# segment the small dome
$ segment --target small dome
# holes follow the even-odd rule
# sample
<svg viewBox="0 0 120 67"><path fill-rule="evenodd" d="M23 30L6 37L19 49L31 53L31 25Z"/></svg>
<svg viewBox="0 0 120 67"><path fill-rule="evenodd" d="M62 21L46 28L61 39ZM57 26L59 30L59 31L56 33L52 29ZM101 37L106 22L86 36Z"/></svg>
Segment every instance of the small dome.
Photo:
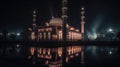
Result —
<svg viewBox="0 0 120 67"><path fill-rule="evenodd" d="M49 26L62 26L63 21L62 20L61 18L53 18L51 19L49 24L51 25Z"/></svg>

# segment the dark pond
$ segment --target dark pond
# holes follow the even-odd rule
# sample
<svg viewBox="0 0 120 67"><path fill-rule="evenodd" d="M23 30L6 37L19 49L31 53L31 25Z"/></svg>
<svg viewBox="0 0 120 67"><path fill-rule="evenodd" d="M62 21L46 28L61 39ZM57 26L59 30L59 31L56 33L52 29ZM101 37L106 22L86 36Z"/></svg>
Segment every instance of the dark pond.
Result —
<svg viewBox="0 0 120 67"><path fill-rule="evenodd" d="M61 46L53 47L55 46L49 47L37 46L31 45L33 46L25 46L18 44L17 44L13 46L1 46L0 49L0 67L74 67L72 66L79 67L114 67L116 66L120 67L120 56L119 52L120 50L119 46L95 46L93 45L89 46L77 45L75 44L67 46ZM58 44L53 44L56 45Z"/></svg>

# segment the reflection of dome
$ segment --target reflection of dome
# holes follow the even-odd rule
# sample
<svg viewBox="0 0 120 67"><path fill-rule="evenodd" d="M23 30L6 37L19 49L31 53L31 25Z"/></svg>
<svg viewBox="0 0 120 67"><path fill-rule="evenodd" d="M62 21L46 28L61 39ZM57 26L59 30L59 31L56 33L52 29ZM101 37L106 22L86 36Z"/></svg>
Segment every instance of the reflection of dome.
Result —
<svg viewBox="0 0 120 67"><path fill-rule="evenodd" d="M60 18L53 18L51 19L49 24L52 26L62 26L62 19Z"/></svg>

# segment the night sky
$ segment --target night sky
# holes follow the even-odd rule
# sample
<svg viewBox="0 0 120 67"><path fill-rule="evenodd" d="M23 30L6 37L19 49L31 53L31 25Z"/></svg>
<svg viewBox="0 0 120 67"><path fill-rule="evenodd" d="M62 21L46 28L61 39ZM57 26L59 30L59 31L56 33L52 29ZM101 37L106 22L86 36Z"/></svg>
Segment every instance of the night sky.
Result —
<svg viewBox="0 0 120 67"><path fill-rule="evenodd" d="M56 17L61 17L61 6L62 0L22 0L2 0L0 3L0 30L5 29L9 31L22 31L26 27L32 24L32 12L35 8L37 11L37 16L38 14L37 20L37 24L42 25L44 25L44 23L49 21L50 20L52 15ZM92 31L94 28L97 31L111 27L115 29L120 30L120 9L119 5L120 6L119 2L116 2L119 0L68 0L68 17L69 15L68 22L71 26L72 25L76 26L76 28L79 28L81 19L80 18L80 9L83 4L85 7L85 17L86 15L85 22L86 22L85 27L86 31Z"/></svg>

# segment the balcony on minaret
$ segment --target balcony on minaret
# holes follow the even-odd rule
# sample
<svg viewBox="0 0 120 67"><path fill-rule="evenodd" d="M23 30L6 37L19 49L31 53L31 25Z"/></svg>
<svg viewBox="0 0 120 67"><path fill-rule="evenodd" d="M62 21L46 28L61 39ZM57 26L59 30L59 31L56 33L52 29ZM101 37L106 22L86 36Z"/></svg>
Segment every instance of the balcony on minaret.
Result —
<svg viewBox="0 0 120 67"><path fill-rule="evenodd" d="M67 15L63 15L62 18L68 18L68 16Z"/></svg>
<svg viewBox="0 0 120 67"><path fill-rule="evenodd" d="M67 7L63 7L62 10L67 10L68 8Z"/></svg>
<svg viewBox="0 0 120 67"><path fill-rule="evenodd" d="M36 14L36 11L34 9L33 14Z"/></svg>
<svg viewBox="0 0 120 67"><path fill-rule="evenodd" d="M38 17L35 15L33 15L33 17Z"/></svg>

